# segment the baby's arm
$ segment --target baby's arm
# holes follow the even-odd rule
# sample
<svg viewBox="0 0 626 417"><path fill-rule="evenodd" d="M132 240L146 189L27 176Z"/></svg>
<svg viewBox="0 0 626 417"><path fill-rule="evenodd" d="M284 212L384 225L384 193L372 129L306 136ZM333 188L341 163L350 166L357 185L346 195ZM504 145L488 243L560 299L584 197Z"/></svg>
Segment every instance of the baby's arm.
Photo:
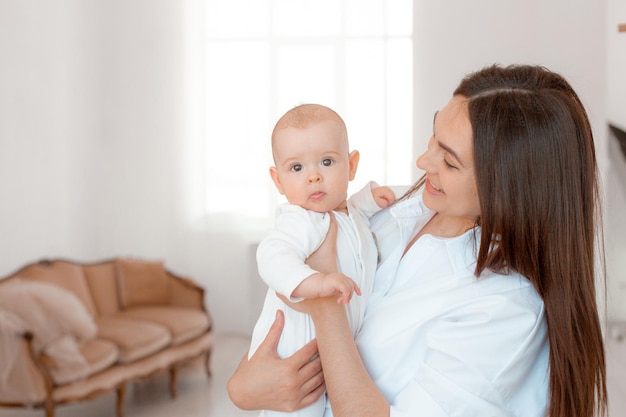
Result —
<svg viewBox="0 0 626 417"><path fill-rule="evenodd" d="M391 205L396 199L395 194L390 187L384 186L380 186L378 187L372 188L371 192L377 205L381 208L385 208Z"/></svg>
<svg viewBox="0 0 626 417"><path fill-rule="evenodd" d="M306 278L296 287L291 296L298 298L308 298L329 297L335 295L340 295L337 299L337 303L349 303L353 293L361 295L360 287L350 278L343 274L337 272L329 273L324 273L318 272Z"/></svg>
<svg viewBox="0 0 626 417"><path fill-rule="evenodd" d="M320 272L331 273L336 271L319 271L310 267L304 262L313 252L317 250L326 237L330 226L330 214L315 213L293 205L281 205L277 211L275 226L262 241L257 248L257 265L260 276L271 289L295 302L303 298L316 298L321 293L336 293L346 296L346 292L353 291L354 283L342 283L339 291L334 288L328 292L323 290L322 280L317 280L308 278L318 276ZM295 290L306 280L310 281L303 285L299 291ZM371 192L367 190L370 197Z"/></svg>

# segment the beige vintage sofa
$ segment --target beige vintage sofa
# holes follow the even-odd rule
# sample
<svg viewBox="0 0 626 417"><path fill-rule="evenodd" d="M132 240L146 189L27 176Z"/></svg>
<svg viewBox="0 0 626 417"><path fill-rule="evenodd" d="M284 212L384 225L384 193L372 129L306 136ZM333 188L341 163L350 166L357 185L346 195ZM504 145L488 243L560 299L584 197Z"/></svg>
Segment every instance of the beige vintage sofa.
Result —
<svg viewBox="0 0 626 417"><path fill-rule="evenodd" d="M117 416L122 416L126 383L165 371L169 372L171 397L176 395L176 369L181 362L205 356L207 374L210 375L209 361L213 338L211 318L204 303L204 291L191 280L177 276L166 270L161 262L123 258L117 258L101 262L85 264L64 260L46 260L28 265L0 280L0 406L45 408L46 416L52 417L56 405L89 399L115 390L117 394Z"/></svg>

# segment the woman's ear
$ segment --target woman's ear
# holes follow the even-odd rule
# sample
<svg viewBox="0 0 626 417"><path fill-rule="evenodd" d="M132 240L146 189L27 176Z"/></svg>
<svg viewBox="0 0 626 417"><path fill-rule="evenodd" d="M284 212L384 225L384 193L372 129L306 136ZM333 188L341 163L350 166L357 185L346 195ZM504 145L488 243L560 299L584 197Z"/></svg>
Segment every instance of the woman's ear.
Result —
<svg viewBox="0 0 626 417"><path fill-rule="evenodd" d="M349 180L352 181L355 177L360 157L359 151L355 150L349 154Z"/></svg>
<svg viewBox="0 0 626 417"><path fill-rule="evenodd" d="M273 166L269 168L269 172L272 179L276 187L281 195L285 195L284 194L280 181L276 167Z"/></svg>

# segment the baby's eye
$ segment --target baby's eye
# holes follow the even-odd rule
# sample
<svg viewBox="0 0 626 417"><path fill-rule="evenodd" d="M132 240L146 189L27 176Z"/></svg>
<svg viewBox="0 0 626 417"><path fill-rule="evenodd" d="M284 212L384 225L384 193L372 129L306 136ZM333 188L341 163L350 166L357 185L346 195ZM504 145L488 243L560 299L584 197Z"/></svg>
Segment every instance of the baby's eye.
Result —
<svg viewBox="0 0 626 417"><path fill-rule="evenodd" d="M295 164L291 166L290 171L295 172L300 172L302 169L302 165L300 164Z"/></svg>
<svg viewBox="0 0 626 417"><path fill-rule="evenodd" d="M334 162L332 159L327 158L322 160L322 165L326 167L332 166Z"/></svg>

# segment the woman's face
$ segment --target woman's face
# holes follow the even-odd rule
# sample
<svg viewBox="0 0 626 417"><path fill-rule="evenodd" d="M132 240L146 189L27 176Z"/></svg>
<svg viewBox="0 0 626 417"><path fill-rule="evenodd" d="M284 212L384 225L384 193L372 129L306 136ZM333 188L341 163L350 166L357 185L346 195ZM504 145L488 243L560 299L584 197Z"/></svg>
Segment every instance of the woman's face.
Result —
<svg viewBox="0 0 626 417"><path fill-rule="evenodd" d="M467 105L467 98L460 96L454 96L445 107L436 114L433 125L433 134L429 141L427 151L417 159L417 167L425 171L427 177L423 193L423 201L428 208L442 215L464 218L474 223L480 215L480 209L476 185L473 152L472 128L470 123Z"/></svg>

